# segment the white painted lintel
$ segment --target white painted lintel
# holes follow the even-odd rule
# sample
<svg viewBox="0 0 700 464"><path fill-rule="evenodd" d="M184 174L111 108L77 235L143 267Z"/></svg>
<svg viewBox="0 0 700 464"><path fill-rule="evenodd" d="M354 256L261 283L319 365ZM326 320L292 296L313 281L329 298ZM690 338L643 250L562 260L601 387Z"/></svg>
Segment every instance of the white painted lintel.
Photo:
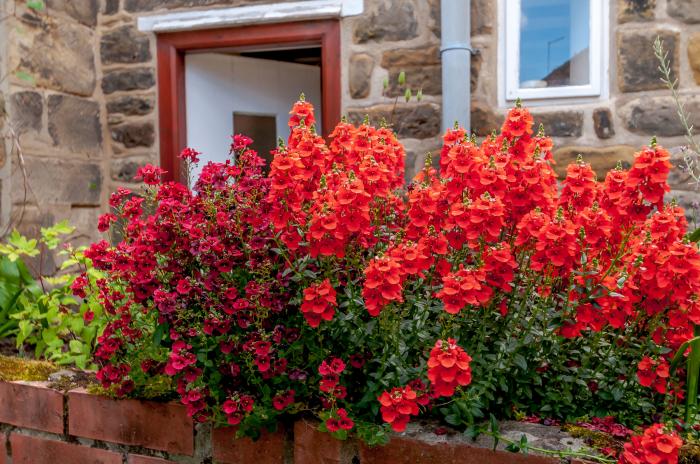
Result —
<svg viewBox="0 0 700 464"><path fill-rule="evenodd" d="M190 10L151 15L146 15L138 17L138 30L146 32L167 32L249 25L255 24L289 22L306 20L340 18L362 14L364 7L364 0L308 0L292 2L275 3L226 8L212 8L204 10Z"/></svg>

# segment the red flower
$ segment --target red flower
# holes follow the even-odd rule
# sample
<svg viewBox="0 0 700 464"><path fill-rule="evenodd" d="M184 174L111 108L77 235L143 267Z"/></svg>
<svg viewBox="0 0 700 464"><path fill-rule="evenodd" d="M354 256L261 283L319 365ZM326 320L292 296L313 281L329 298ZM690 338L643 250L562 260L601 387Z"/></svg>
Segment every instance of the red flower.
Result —
<svg viewBox="0 0 700 464"><path fill-rule="evenodd" d="M666 433L662 424L655 424L645 429L641 436L639 435L632 436L630 442L624 444L624 449L621 454L618 462L621 464L677 464L678 460L679 451L683 444L682 439L674 432Z"/></svg>
<svg viewBox="0 0 700 464"><path fill-rule="evenodd" d="M380 410L384 421L390 424L392 429L396 432L403 432L411 416L415 416L419 414L418 397L417 393L408 386L403 387L394 387L391 391L382 393L378 399L381 405Z"/></svg>
<svg viewBox="0 0 700 464"><path fill-rule="evenodd" d="M493 293L492 289L486 285L486 272L482 269L464 269L461 265L458 271L447 275L442 279L443 287L436 295L443 302L445 311L451 314L456 314L467 305L480 306L484 306L490 299Z"/></svg>
<svg viewBox="0 0 700 464"><path fill-rule="evenodd" d="M438 340L431 352L427 363L428 369L427 375L436 396L453 396L455 389L459 386L465 386L472 382L471 371L469 363L472 359L463 349L456 344L456 340L451 338L447 340Z"/></svg>
<svg viewBox="0 0 700 464"><path fill-rule="evenodd" d="M670 376L670 367L667 361L663 359L654 360L646 355L638 364L637 376L640 384L646 387L653 387L657 392L662 394L666 393L668 380Z"/></svg>
<svg viewBox="0 0 700 464"><path fill-rule="evenodd" d="M193 163L198 163L199 159L198 157L201 153L191 148L187 147L183 149L179 155L180 158L188 162Z"/></svg>
<svg viewBox="0 0 700 464"><path fill-rule="evenodd" d="M347 410L340 408L332 413L331 417L327 419L325 423L327 428L329 432L333 433L339 430L344 430L348 431L354 429L354 422L347 414Z"/></svg>
<svg viewBox="0 0 700 464"><path fill-rule="evenodd" d="M241 134L237 134L232 137L232 143L231 147L232 151L238 152L243 150L253 143L253 141L251 138Z"/></svg>
<svg viewBox="0 0 700 464"><path fill-rule="evenodd" d="M138 168L135 178L135 180L143 180L144 183L148 185L156 185L160 183L161 177L166 171L156 166L150 164L146 164L146 165Z"/></svg>
<svg viewBox="0 0 700 464"><path fill-rule="evenodd" d="M273 397L272 402L274 408L279 411L283 410L291 404L294 403L295 397L295 390L291 389L287 391L279 394Z"/></svg>
<svg viewBox="0 0 700 464"><path fill-rule="evenodd" d="M506 120L502 128L502 135L507 138L520 137L524 135L530 135L532 132L533 118L527 109L521 108L520 107L511 109L506 117Z"/></svg>
<svg viewBox="0 0 700 464"><path fill-rule="evenodd" d="M404 275L401 266L400 261L392 256L385 256L373 259L365 270L365 281L362 294L365 302L365 306L369 314L376 317L386 305L392 302L403 302L402 289L402 282Z"/></svg>
<svg viewBox="0 0 700 464"><path fill-rule="evenodd" d="M336 301L336 292L332 287L329 279L326 279L318 284L314 284L308 287L304 291L303 302L301 306L301 310L306 320L312 328L319 327L321 320L331 321L335 313Z"/></svg>
<svg viewBox="0 0 700 464"><path fill-rule="evenodd" d="M110 213L105 213L107 214L100 215L98 219L98 232L105 232L109 230L111 226L111 224L117 221L117 215Z"/></svg>

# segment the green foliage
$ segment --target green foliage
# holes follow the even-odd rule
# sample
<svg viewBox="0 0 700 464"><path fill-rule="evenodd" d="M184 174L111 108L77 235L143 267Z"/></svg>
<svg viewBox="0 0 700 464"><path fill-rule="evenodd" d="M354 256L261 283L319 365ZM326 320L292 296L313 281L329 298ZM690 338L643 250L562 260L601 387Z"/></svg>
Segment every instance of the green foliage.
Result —
<svg viewBox="0 0 700 464"><path fill-rule="evenodd" d="M29 347L36 358L44 358L60 365L75 365L81 368L94 368L91 357L97 338L104 326L103 310L100 304L92 297L81 302L72 295L71 285L77 277L70 270L87 270L87 275L92 284L101 274L91 267L89 260L85 258L81 249L74 249L66 243L56 254L65 258L61 265L59 274L52 276L42 275L41 269L31 273L28 264L34 259L40 264L45 261L47 253L56 251L62 243L63 238L74 230L65 220L49 228L41 228L40 239L28 239L14 230L5 243L0 244L0 338L14 337L18 348L22 352Z"/></svg>
<svg viewBox="0 0 700 464"><path fill-rule="evenodd" d="M27 3L27 7L37 12L39 12L44 11L46 7L44 1L42 0L28 0Z"/></svg>

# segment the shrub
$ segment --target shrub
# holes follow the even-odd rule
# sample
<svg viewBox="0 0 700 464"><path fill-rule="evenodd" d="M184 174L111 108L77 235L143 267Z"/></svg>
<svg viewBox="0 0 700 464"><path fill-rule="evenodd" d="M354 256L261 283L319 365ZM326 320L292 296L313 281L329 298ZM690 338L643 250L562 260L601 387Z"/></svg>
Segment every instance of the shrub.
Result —
<svg viewBox="0 0 700 464"><path fill-rule="evenodd" d="M16 231L12 232L5 243L0 245L0 338L14 338L21 354L30 349L37 358L41 357L60 365L75 365L81 368L96 368L92 355L98 336L106 322L102 314L102 306L96 298L88 298L83 292L77 292L82 302L73 296L73 284L82 285L100 279L100 274L83 255L83 248L74 249L70 244L63 242L63 237L75 230L64 221L42 229L40 239L28 239ZM64 257L58 274L54 276L54 269L43 270L41 266L47 259L46 254L56 250L60 247L57 256ZM28 264L33 257L39 265L33 268Z"/></svg>
<svg viewBox="0 0 700 464"><path fill-rule="evenodd" d="M101 219L103 230L119 218L126 222L123 241L113 247L101 241L85 253L107 277L97 283L110 322L96 351L101 383L118 394L140 394L154 378L172 378L179 397L195 419L239 425L241 433L254 435L260 427L271 427L283 415L312 410L323 420L321 428L343 439L351 429L371 444L384 441L389 427L399 432L417 414L435 416L458 428L469 428L490 416L504 418L535 414L560 419L613 415L629 427L679 415L680 380L667 367L675 349L693 336L693 324L700 322L700 256L696 245L684 241L686 221L681 207L663 204L670 164L668 153L654 142L637 153L631 169L615 169L599 184L590 166L580 160L569 166L560 191L552 167L551 140L533 131L531 114L518 106L509 112L499 135L488 136L480 145L460 128L447 131L436 168L429 156L423 171L404 189L404 150L389 128L339 123L327 144L315 131L312 105L300 100L291 110L289 143L276 149L269 176L262 176L260 159L248 146L251 140L235 135L229 162L206 164L192 192L181 184L160 181L161 169L147 165L139 174L147 185L143 198L120 189L110 201L118 213ZM196 163L198 152L187 148L182 157ZM152 204L153 213L143 214L143 204Z"/></svg>

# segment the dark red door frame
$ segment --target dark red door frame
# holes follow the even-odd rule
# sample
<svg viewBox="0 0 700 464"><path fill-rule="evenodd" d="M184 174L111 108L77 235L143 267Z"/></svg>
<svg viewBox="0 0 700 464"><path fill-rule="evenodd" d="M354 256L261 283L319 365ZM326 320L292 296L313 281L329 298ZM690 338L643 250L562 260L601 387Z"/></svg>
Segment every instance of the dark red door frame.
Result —
<svg viewBox="0 0 700 464"><path fill-rule="evenodd" d="M262 45L300 45L317 44L321 46L322 126L325 136L340 120L341 107L340 42L340 26L338 20L320 20L227 28L164 33L157 35L157 67L159 122L160 159L161 167L167 171L166 178L172 180L182 180L181 165L177 156L186 145L185 74L185 55L186 51L240 47L256 47Z"/></svg>

